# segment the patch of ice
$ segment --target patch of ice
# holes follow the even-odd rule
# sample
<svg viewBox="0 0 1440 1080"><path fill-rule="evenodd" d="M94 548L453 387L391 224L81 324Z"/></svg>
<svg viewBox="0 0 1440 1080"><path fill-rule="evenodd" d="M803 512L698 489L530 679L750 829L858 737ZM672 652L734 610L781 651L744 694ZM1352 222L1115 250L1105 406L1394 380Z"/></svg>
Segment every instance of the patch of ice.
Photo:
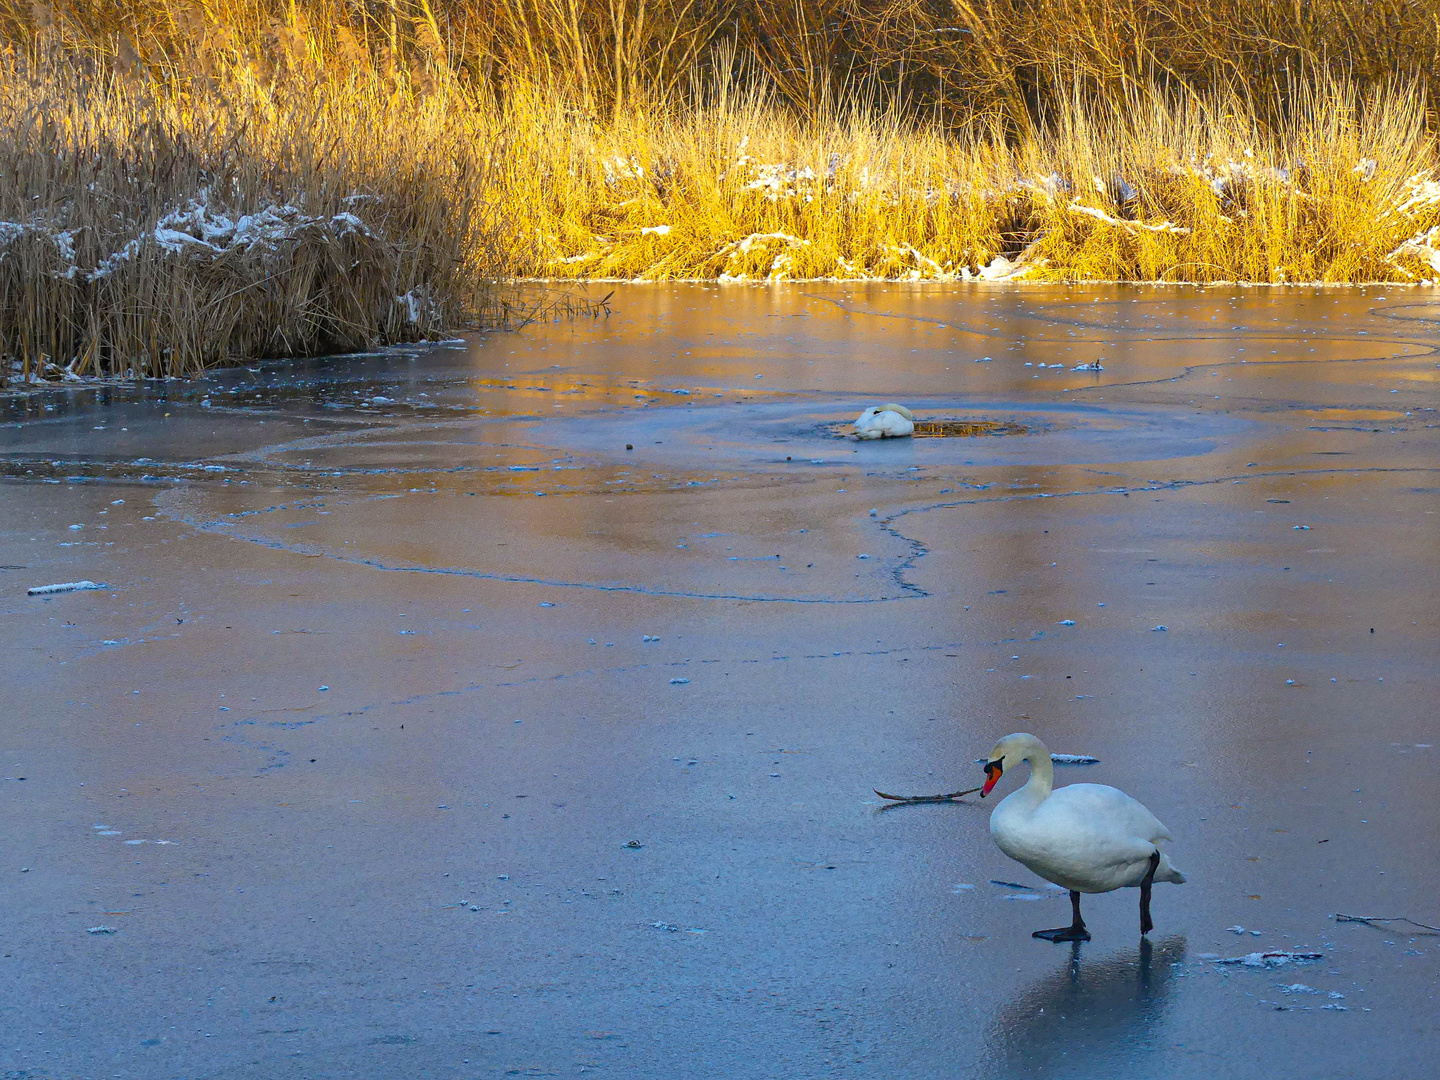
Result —
<svg viewBox="0 0 1440 1080"><path fill-rule="evenodd" d="M1276 968L1292 963L1310 963L1323 959L1323 952L1305 952L1282 950L1272 950L1263 952L1252 952L1244 956L1227 958L1216 957L1213 962L1224 965L1236 965L1252 968Z"/></svg>
<svg viewBox="0 0 1440 1080"><path fill-rule="evenodd" d="M32 587L27 589L27 595L44 595L84 590L97 590L106 587L102 584L87 580L63 583Z"/></svg>

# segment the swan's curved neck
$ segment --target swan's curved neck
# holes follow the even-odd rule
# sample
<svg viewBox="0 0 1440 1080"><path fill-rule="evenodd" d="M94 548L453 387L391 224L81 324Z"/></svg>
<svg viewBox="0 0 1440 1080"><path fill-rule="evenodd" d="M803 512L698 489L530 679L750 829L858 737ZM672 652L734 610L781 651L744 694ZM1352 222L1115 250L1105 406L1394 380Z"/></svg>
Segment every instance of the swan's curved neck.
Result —
<svg viewBox="0 0 1440 1080"><path fill-rule="evenodd" d="M1027 754L1025 759L1031 766L1031 774L1028 781L1021 790L1036 803L1042 801L1052 793L1054 784L1054 766L1049 753L1045 748L1041 747Z"/></svg>

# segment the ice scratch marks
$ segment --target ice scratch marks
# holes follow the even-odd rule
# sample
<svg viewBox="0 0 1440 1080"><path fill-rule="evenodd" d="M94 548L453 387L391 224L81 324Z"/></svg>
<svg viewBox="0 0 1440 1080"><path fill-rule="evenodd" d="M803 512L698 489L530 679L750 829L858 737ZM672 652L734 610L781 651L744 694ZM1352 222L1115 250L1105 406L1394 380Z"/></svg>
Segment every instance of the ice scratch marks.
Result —
<svg viewBox="0 0 1440 1080"><path fill-rule="evenodd" d="M231 523L220 521L206 522L188 516L176 519L196 530L224 536L270 549L310 557L319 557L387 572L460 577L469 579L587 590L608 593L621 593L678 598L814 605L850 605L879 603L930 595L919 587L902 584L903 594L898 596L842 597L819 596L815 597L672 589L634 584L595 582L506 573L462 567L439 567L390 562L373 556L351 555L300 543L288 542L265 536L240 533Z"/></svg>

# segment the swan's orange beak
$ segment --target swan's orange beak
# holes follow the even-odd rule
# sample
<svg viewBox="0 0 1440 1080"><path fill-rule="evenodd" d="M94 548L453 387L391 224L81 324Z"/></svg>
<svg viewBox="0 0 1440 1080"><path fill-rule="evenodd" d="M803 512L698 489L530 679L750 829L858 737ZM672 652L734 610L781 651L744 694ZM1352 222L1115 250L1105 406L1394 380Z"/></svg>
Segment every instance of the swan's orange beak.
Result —
<svg viewBox="0 0 1440 1080"><path fill-rule="evenodd" d="M984 769L987 778L981 790L982 799L989 794L1003 774L1003 759L985 763Z"/></svg>

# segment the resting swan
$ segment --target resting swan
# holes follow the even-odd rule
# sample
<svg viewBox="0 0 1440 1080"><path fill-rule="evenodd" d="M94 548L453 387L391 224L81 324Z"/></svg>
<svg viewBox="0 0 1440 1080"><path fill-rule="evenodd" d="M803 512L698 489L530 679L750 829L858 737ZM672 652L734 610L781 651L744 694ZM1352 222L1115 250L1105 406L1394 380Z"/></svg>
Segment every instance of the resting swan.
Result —
<svg viewBox="0 0 1440 1080"><path fill-rule="evenodd" d="M905 406L892 403L869 407L854 421L855 435L862 440L866 440L890 437L904 437L912 435L914 430L914 414Z"/></svg>
<svg viewBox="0 0 1440 1080"><path fill-rule="evenodd" d="M990 817L991 835L1000 850L1041 877L1070 891L1073 918L1071 926L1035 931L1033 936L1057 942L1091 940L1080 913L1080 894L1108 892L1122 887L1139 887L1141 935L1154 928L1150 913L1151 884L1155 881L1183 884L1186 879L1159 848L1159 841L1173 839L1163 824L1143 805L1114 787L1084 783L1053 789L1053 765L1050 752L1036 736L1017 732L998 741L986 763L982 798L989 794L1006 770L1025 762L1032 766L1028 783L1002 800Z"/></svg>

